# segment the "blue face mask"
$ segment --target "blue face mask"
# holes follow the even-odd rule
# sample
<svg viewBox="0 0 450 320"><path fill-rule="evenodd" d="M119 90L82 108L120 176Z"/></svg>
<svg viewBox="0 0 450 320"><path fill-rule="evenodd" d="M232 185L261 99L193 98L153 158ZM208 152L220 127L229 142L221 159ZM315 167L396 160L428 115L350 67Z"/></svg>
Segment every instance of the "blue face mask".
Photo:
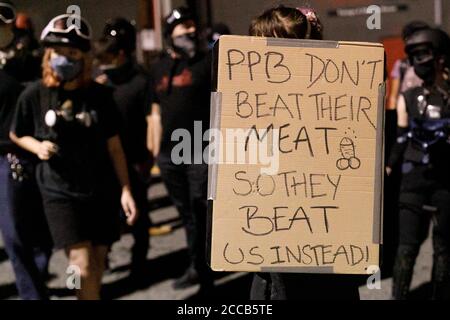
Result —
<svg viewBox="0 0 450 320"><path fill-rule="evenodd" d="M55 72L61 81L67 82L73 80L82 72L83 68L83 60L76 60L68 58L62 55L58 55L50 59L50 64L52 68Z"/></svg>

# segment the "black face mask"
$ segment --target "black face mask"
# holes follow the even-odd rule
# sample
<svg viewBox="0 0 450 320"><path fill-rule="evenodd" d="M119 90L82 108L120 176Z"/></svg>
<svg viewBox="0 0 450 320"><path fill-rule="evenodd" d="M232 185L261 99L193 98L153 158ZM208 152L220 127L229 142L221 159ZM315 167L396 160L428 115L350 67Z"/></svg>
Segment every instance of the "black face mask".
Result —
<svg viewBox="0 0 450 320"><path fill-rule="evenodd" d="M420 63L414 63L414 68L416 75L420 78L427 84L432 84L434 81L436 76L436 72L435 61L431 60L426 62Z"/></svg>
<svg viewBox="0 0 450 320"><path fill-rule="evenodd" d="M121 65L112 67L113 66L99 67L108 78L110 80L114 83L119 83L126 79L128 76L131 69L132 65L130 61L127 61Z"/></svg>
<svg viewBox="0 0 450 320"><path fill-rule="evenodd" d="M194 58L197 53L198 49L198 37L196 33L194 32L195 33L191 33L176 37L172 39L172 46L175 52L179 54L184 58L190 59Z"/></svg>

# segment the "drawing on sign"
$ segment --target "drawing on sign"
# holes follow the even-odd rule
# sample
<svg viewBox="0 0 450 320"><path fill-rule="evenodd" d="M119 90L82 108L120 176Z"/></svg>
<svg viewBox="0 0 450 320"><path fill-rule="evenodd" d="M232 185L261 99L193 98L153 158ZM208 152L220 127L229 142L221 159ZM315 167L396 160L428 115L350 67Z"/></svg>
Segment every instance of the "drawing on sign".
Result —
<svg viewBox="0 0 450 320"><path fill-rule="evenodd" d="M336 165L338 169L343 171L349 169L349 168L355 170L359 169L361 165L361 161L356 155L356 148L354 140L349 137L347 132L345 132L346 136L341 140L340 145L340 152L343 158L337 159ZM355 138L356 140L356 135Z"/></svg>

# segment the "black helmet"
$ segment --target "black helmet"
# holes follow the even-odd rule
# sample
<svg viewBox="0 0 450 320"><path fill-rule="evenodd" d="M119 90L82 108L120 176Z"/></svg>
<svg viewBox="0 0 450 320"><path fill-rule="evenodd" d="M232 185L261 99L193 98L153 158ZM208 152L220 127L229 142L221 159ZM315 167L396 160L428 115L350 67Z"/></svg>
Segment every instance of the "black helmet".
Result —
<svg viewBox="0 0 450 320"><path fill-rule="evenodd" d="M7 0L0 0L0 24L2 23L6 24L10 24L14 22L16 17L16 9L12 2L11 2Z"/></svg>
<svg viewBox="0 0 450 320"><path fill-rule="evenodd" d="M180 7L180 8L175 9L165 18L164 29L164 36L166 37L170 37L174 29L177 25L189 20L194 20L195 22L195 18L192 12L188 9L184 7Z"/></svg>
<svg viewBox="0 0 450 320"><path fill-rule="evenodd" d="M136 49L136 29L134 25L130 22L124 18L118 18L109 20L104 28L103 33L103 37L108 38L112 38L116 39L119 48L123 50L128 53L133 53Z"/></svg>
<svg viewBox="0 0 450 320"><path fill-rule="evenodd" d="M449 36L443 30L436 28L431 29L425 29L415 32L410 36L406 39L406 43L405 50L408 55L412 54L415 48L419 46L425 46L432 50L435 55L449 55L450 41Z"/></svg>
<svg viewBox="0 0 450 320"><path fill-rule="evenodd" d="M84 51L90 51L91 28L87 21L78 15L68 14L63 14L52 19L44 29L41 35L41 40L44 46L48 47L59 46L65 46L74 47Z"/></svg>
<svg viewBox="0 0 450 320"><path fill-rule="evenodd" d="M428 24L422 21L412 21L403 27L402 32L402 39L405 41L412 35L416 32L422 30L431 28Z"/></svg>

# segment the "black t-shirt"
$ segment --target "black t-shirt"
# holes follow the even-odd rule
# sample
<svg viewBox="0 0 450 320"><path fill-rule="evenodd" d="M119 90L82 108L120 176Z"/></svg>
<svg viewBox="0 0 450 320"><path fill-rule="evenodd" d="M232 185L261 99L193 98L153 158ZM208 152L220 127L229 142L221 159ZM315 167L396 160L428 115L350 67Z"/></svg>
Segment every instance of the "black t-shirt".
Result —
<svg viewBox="0 0 450 320"><path fill-rule="evenodd" d="M146 116L150 113L152 100L151 95L151 86L149 74L147 74L137 66L127 64L121 75L111 79L111 84L114 88L113 96L119 112L121 116L121 122L120 135L126 156L129 164L143 162L149 159L149 153L146 142L147 134L147 127Z"/></svg>
<svg viewBox="0 0 450 320"><path fill-rule="evenodd" d="M204 132L209 129L211 74L211 60L209 55L205 56L199 56L191 60L174 60L169 55L165 55L152 67L152 75L154 95L154 101L160 105L161 111L161 119L163 129L161 147L161 156L166 157L170 157L172 149L178 142L171 141L172 133L177 129L187 129L191 134L191 142L192 140L191 152L193 152L194 134L194 121L202 121L202 131Z"/></svg>
<svg viewBox="0 0 450 320"><path fill-rule="evenodd" d="M11 151L15 148L12 142L9 138L9 133L14 112L16 105L17 99L22 89L22 86L15 79L11 77L2 70L0 70L0 155Z"/></svg>
<svg viewBox="0 0 450 320"><path fill-rule="evenodd" d="M19 137L32 136L40 141L49 140L58 145L58 152L48 161L43 161L38 164L37 171L37 178L44 196L60 198L74 198L78 199L89 198L110 187L115 187L117 182L114 176L107 148L107 140L118 134L118 116L111 89L93 82L84 88L71 91L67 91L57 88L45 88L41 81L36 81L26 88L19 98L17 108L12 127L12 131ZM50 129L45 123L45 115L49 109L60 110L60 106L67 100L72 100L74 113L78 114L82 111L89 112L94 120L91 126L87 127L76 121L58 120L57 125Z"/></svg>

